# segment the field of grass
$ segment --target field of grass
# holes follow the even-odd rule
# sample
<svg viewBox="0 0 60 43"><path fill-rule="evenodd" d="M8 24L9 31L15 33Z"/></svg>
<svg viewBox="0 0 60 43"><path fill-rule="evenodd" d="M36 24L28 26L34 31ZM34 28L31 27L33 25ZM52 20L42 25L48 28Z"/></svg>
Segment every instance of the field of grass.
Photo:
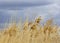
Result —
<svg viewBox="0 0 60 43"><path fill-rule="evenodd" d="M20 22L17 26L16 23L14 23L6 29L2 30L0 30L0 43L60 43L60 38L59 31L59 27L55 25L53 25L53 20L52 19L45 21L47 22L43 25L40 24L41 18L40 17L36 18L37 19L33 22L31 22L25 21L25 22L23 26L21 26Z"/></svg>

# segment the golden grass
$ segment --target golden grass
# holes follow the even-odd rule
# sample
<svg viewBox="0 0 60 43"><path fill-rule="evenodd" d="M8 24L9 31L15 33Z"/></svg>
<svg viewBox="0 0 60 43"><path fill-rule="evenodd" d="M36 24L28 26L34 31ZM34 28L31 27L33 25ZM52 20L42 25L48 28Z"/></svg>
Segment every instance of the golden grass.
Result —
<svg viewBox="0 0 60 43"><path fill-rule="evenodd" d="M58 28L59 29L58 27L52 24L52 18L51 20L47 20L47 21L42 27L39 22L41 21L41 18L39 17L33 22L28 22L26 21L25 23L22 27L18 25L17 27L16 23L13 24L6 29L1 31L0 32L0 43L60 43L60 36L58 30L59 32Z"/></svg>

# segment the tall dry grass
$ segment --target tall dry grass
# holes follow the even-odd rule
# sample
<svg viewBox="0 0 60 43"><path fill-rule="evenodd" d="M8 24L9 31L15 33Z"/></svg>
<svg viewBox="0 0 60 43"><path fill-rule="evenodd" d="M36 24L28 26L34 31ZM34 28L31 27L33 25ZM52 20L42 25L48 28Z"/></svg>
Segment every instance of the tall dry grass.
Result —
<svg viewBox="0 0 60 43"><path fill-rule="evenodd" d="M52 21L54 20L51 19L46 21L46 22L43 26L40 24L41 18L40 17L36 18L37 19L33 22L28 22L26 21L23 26L19 26L22 24L18 25L15 24L17 23L14 23L6 29L5 29L1 31L0 32L0 43L60 43L60 39L59 30L58 26L53 25Z"/></svg>

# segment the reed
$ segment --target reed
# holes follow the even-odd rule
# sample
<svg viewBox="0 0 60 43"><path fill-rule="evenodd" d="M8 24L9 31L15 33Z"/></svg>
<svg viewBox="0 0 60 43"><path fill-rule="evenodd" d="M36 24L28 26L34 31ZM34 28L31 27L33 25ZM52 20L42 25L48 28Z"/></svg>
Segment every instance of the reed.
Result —
<svg viewBox="0 0 60 43"><path fill-rule="evenodd" d="M53 24L53 20L51 19L46 21L46 23L42 26L41 27L40 20L41 22L41 17L40 17L36 18L37 19L33 22L30 22L26 21L22 27L18 25L15 23L14 23L6 29L1 31L0 32L0 43L60 43L60 39L59 30L60 28L58 26L54 25ZM22 25L21 23L20 25ZM21 29L22 29L22 30L21 31Z"/></svg>

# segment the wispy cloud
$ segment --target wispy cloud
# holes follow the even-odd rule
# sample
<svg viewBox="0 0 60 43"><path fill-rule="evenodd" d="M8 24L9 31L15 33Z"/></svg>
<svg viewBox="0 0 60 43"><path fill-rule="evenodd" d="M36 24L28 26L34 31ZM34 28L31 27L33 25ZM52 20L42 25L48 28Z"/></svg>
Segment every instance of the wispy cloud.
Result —
<svg viewBox="0 0 60 43"><path fill-rule="evenodd" d="M44 17L48 15L50 16L54 16L58 14L59 14L59 9L60 9L58 5L56 4L50 4L52 5L40 6L28 8L26 9L25 13L28 13L25 15L30 15L28 16L32 15L39 16L40 15Z"/></svg>

